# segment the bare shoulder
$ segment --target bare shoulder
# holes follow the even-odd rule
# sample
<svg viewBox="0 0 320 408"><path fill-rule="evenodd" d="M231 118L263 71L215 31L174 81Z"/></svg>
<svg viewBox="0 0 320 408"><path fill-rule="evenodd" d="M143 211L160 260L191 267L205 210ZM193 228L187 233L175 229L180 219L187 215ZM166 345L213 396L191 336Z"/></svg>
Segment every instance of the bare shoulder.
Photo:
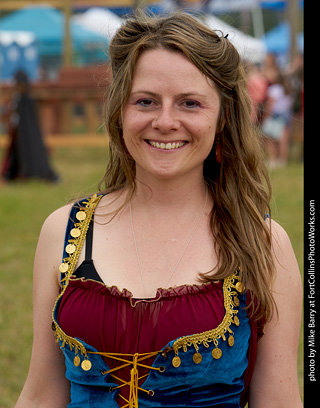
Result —
<svg viewBox="0 0 320 408"><path fill-rule="evenodd" d="M35 264L34 273L43 272L42 266L46 265L44 270L49 271L54 271L54 273L58 278L58 268L61 263L66 228L72 204L68 204L56 210L47 217L42 226L38 242L35 258Z"/></svg>
<svg viewBox="0 0 320 408"><path fill-rule="evenodd" d="M301 277L298 265L294 251L289 237L287 233L283 227L278 223L275 220L270 221L270 225L272 237L272 243L273 253L276 270L275 289L281 287L284 283L287 288L293 289L294 287L298 289L301 285Z"/></svg>
<svg viewBox="0 0 320 408"><path fill-rule="evenodd" d="M301 408L297 376L297 358L302 307L302 286L300 273L297 261L288 235L283 227L274 221L268 221L271 229L272 239L272 250L275 266L275 277L272 289L272 294L276 305L276 309L271 320L266 324L264 337L258 343L255 367L250 387L249 408L267 408L271 406L277 408Z"/></svg>
<svg viewBox="0 0 320 408"><path fill-rule="evenodd" d="M290 241L289 237L286 231L279 223L272 219L273 220L268 219L269 224L272 234L274 240L279 242L280 244L281 242L283 243L287 241Z"/></svg>
<svg viewBox="0 0 320 408"><path fill-rule="evenodd" d="M41 234L53 234L61 232L66 225L66 220L67 222L72 206L72 204L68 204L64 206L57 209L53 212L46 218L44 222L41 230Z"/></svg>
<svg viewBox="0 0 320 408"><path fill-rule="evenodd" d="M295 326L296 335L299 336L299 324L301 316L302 302L302 285L301 276L298 264L289 236L283 227L274 221L271 222L272 243L273 255L275 267L275 277L272 290L278 313L278 320L275 315L273 319L269 324L269 328L273 327L279 329L279 323L284 329L288 324L291 329Z"/></svg>
<svg viewBox="0 0 320 408"><path fill-rule="evenodd" d="M286 231L279 223L274 220L268 220L270 229L272 234L272 238L274 247L274 250L280 250L280 251L286 247L291 247L291 244L290 239Z"/></svg>

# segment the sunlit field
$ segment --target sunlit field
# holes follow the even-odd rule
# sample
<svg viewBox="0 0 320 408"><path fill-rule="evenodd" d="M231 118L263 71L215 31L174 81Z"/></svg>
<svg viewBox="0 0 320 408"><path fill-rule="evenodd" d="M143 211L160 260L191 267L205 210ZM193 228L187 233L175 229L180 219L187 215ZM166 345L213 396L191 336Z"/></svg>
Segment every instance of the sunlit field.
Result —
<svg viewBox="0 0 320 408"><path fill-rule="evenodd" d="M61 177L61 181L55 185L36 181L28 182L15 182L11 184L0 185L0 228L1 234L0 257L1 261L0 274L0 331L1 335L0 358L0 408L12 408L24 383L28 370L32 341L32 273L33 259L39 233L44 220L55 209L65 204L72 198L97 191L97 185L104 173L107 156L107 149L103 147L72 147L67 148L56 148L51 153L52 164ZM298 163L293 163L284 168L272 170L270 174L274 192L272 204L272 216L288 231L302 274L303 262L303 165ZM303 339L301 334L298 361L298 371L301 396L303 392ZM0 150L0 160L4 151Z"/></svg>

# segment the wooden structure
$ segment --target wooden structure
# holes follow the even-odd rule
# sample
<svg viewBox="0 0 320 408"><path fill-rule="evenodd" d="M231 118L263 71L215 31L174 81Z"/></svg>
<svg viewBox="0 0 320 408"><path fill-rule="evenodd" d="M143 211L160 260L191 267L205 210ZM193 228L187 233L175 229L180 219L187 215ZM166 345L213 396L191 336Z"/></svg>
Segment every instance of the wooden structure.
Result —
<svg viewBox="0 0 320 408"><path fill-rule="evenodd" d="M133 0L102 0L98 1L82 0L47 0L45 4L60 8L65 14L65 37L63 66L56 81L39 81L32 85L31 93L37 104L42 129L45 136L50 135L70 134L78 131L93 135L97 134L98 129L102 127L103 119L102 111L103 101L103 96L110 82L111 76L110 67L106 64L98 66L90 66L78 68L72 66L72 46L69 26L71 14L78 7L107 6L135 6L139 4L148 2ZM43 4L43 0L0 0L0 11L13 11L27 6ZM13 86L9 84L0 84L0 105L4 107L10 99L13 91ZM81 121L79 126L80 117Z"/></svg>
<svg viewBox="0 0 320 408"><path fill-rule="evenodd" d="M71 67L66 67L61 70L57 81L40 81L32 84L31 90L31 94L38 106L39 118L44 135L54 135L86 132L93 136L97 133L103 124L103 99L105 92L109 85L111 78L111 70L108 64L97 66L91 66L79 68ZM9 84L3 84L1 88L1 105L6 105L12 96L13 86ZM80 116L82 129L79 129L79 120ZM77 114L79 110L81 115Z"/></svg>

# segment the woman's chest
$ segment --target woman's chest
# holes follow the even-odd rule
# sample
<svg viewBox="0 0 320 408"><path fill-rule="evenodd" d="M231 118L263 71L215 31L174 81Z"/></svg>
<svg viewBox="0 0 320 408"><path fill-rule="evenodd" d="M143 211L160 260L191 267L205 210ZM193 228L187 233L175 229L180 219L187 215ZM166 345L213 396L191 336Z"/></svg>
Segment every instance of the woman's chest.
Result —
<svg viewBox="0 0 320 408"><path fill-rule="evenodd" d="M206 224L202 225L191 237L188 233L190 228L174 225L163 229L150 226L134 232L129 225L119 222L105 228L97 225L94 226L92 257L96 269L104 283L110 286L114 285L121 289L129 289L135 297L141 298L146 297L154 297L158 288L165 288L187 284L198 284L199 273L207 272L213 269L217 262L213 241L212 234Z"/></svg>

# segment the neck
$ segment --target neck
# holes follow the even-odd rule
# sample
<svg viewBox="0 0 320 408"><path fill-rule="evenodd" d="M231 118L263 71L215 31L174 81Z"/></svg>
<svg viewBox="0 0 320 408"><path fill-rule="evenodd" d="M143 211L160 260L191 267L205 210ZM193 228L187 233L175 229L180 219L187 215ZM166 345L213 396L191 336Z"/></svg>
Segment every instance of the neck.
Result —
<svg viewBox="0 0 320 408"><path fill-rule="evenodd" d="M206 195L207 186L203 176L197 177L190 175L190 177L172 180L147 180L142 181L137 178L136 183L136 189L134 197L137 205L145 205L150 209L155 208L172 209L176 208L180 210L186 206L195 205L197 206L202 203Z"/></svg>

